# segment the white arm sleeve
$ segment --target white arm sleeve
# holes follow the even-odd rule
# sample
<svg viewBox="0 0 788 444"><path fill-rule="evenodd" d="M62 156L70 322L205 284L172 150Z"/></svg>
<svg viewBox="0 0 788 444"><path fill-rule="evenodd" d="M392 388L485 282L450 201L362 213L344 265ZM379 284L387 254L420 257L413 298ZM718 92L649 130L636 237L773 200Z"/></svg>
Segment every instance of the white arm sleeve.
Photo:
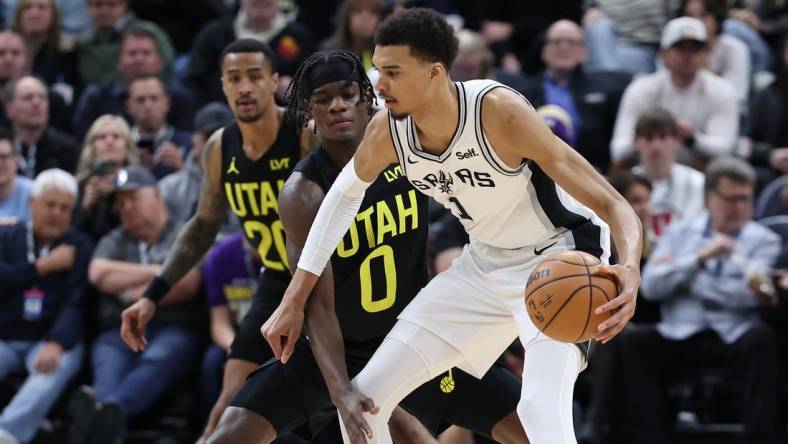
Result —
<svg viewBox="0 0 788 444"><path fill-rule="evenodd" d="M320 208L312 225L298 263L298 267L319 277L334 251L356 216L364 197L365 191L371 184L360 179L356 173L354 165L353 157L342 170L327 194Z"/></svg>

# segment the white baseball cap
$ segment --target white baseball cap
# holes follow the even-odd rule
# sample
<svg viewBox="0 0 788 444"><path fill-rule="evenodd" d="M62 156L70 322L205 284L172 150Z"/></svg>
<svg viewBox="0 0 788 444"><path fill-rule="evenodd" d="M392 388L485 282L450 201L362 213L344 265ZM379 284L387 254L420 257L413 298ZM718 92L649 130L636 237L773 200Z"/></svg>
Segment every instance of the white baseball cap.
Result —
<svg viewBox="0 0 788 444"><path fill-rule="evenodd" d="M667 23L663 30L661 38L661 49L668 49L683 41L695 41L705 45L707 42L707 34L705 26L701 21L695 18L685 16L673 19Z"/></svg>

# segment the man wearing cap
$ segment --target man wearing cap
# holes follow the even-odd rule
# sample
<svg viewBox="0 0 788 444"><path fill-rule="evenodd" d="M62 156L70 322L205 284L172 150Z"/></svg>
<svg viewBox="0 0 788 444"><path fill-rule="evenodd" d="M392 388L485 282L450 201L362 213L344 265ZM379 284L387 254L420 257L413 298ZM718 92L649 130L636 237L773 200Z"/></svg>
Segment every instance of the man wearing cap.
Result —
<svg viewBox="0 0 788 444"><path fill-rule="evenodd" d="M739 113L737 96L732 85L726 80L704 69L708 53L706 29L701 21L690 17L681 17L670 21L663 30L661 41L661 57L665 67L655 73L635 80L625 91L617 117L611 145L611 155L613 162L631 159L635 152L633 147L635 123L642 112L654 106L660 106L671 112L677 120L680 138L687 149L682 160L689 163L700 164L712 158L732 154L739 130Z"/></svg>
<svg viewBox="0 0 788 444"><path fill-rule="evenodd" d="M92 389L84 387L75 394L70 405L74 419L72 442L114 442L121 432L125 419L148 409L175 379L194 364L201 336L199 330L207 321L200 314L204 312L201 302L195 299L199 289L200 277L197 269L193 269L167 293L148 329L148 348L138 355L124 344L119 333L122 310L140 298L145 287L160 270L182 225L169 217L154 176L144 167L132 166L118 171L114 185L116 205L123 224L103 237L99 243L88 270L88 279L101 293L99 304L99 322L101 330L91 350L91 361L94 378Z"/></svg>
<svg viewBox="0 0 788 444"><path fill-rule="evenodd" d="M200 191L200 185L203 179L203 172L200 160L205 145L210 136L217 130L232 123L234 118L228 106L220 102L211 102L200 109L197 113L194 120L194 131L191 137L191 148L180 171L167 176L160 180L159 188L164 199L169 213L172 218L183 223L187 222L196 212ZM241 227L237 221L229 212L225 222L220 231L223 235L236 230Z"/></svg>

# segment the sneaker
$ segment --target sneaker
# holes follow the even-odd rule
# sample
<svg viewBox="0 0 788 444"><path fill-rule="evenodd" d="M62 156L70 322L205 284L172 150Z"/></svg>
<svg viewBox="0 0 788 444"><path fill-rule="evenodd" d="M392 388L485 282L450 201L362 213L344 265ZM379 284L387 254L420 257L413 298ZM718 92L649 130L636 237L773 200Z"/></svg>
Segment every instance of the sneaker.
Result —
<svg viewBox="0 0 788 444"><path fill-rule="evenodd" d="M97 414L97 406L94 392L90 386L81 386L71 397L69 401L69 414L72 419L71 426L69 430L69 442L72 444L85 444L89 435Z"/></svg>
<svg viewBox="0 0 788 444"><path fill-rule="evenodd" d="M2 429L0 429L0 444L20 444L20 441L13 435L9 432L6 431Z"/></svg>

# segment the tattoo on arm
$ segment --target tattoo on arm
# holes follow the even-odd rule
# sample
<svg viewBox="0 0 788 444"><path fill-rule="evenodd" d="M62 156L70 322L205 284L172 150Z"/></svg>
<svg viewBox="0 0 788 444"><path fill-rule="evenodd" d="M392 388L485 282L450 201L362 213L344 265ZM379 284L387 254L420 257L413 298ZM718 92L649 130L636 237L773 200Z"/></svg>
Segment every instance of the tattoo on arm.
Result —
<svg viewBox="0 0 788 444"><path fill-rule="evenodd" d="M199 202L196 214L188 221L177 238L161 272L161 277L171 285L175 284L195 266L212 245L225 217L227 206L226 199L220 186L221 174L221 147L220 143L222 131L217 131L205 145L202 161L204 175L202 181Z"/></svg>

